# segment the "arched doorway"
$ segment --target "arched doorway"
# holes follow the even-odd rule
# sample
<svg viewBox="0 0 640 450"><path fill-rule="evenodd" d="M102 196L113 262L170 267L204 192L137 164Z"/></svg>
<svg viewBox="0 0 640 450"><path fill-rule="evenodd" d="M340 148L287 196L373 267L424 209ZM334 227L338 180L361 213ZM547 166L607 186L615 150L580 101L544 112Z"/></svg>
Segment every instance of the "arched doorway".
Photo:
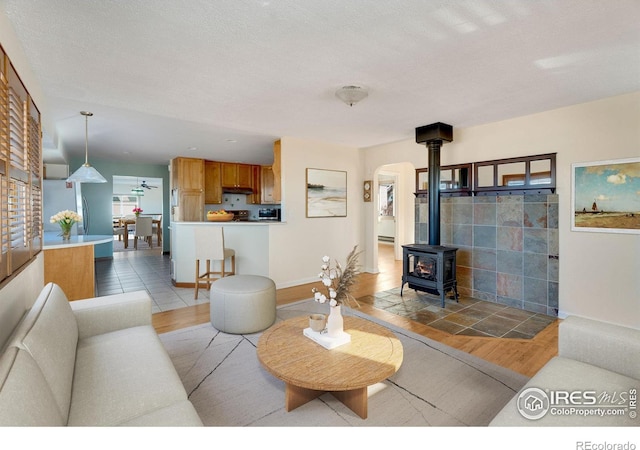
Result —
<svg viewBox="0 0 640 450"><path fill-rule="evenodd" d="M372 263L375 272L379 272L379 245L393 245L393 256L395 260L402 260L402 245L413 242L414 238L415 210L414 194L415 186L415 169L412 163L404 162L380 166L374 172L372 216L370 218L372 226L367 228L372 232L367 238L371 246L373 259ZM393 200L390 206L389 199ZM389 251L384 254L389 255Z"/></svg>

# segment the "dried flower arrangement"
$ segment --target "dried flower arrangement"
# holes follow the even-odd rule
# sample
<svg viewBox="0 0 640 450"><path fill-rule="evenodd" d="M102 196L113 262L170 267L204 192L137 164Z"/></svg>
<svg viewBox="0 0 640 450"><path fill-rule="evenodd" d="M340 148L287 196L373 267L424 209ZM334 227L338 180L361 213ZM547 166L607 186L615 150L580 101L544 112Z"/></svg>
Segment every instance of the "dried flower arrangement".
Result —
<svg viewBox="0 0 640 450"><path fill-rule="evenodd" d="M328 299L330 306L345 305L349 307L352 301L358 304L353 296L349 292L354 283L359 272L358 267L358 257L361 252L357 252L357 244L347 256L346 264L344 268L336 260L335 267L331 267L329 255L323 257L322 271L318 275L327 291L326 295L317 288L313 287L314 299L320 303L325 303Z"/></svg>

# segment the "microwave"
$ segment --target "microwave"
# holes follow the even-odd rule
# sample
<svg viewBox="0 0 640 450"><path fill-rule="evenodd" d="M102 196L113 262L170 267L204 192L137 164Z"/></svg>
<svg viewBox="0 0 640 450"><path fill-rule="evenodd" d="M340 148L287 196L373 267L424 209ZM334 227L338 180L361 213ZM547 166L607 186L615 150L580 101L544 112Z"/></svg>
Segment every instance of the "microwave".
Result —
<svg viewBox="0 0 640 450"><path fill-rule="evenodd" d="M258 219L261 220L272 220L276 221L280 220L280 209L278 208L261 208L258 212Z"/></svg>

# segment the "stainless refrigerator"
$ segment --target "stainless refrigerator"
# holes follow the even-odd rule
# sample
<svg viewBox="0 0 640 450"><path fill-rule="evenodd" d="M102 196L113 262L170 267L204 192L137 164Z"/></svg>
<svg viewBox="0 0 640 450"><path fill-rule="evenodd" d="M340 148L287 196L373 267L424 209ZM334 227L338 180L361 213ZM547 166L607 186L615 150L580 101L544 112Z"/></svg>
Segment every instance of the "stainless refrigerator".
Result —
<svg viewBox="0 0 640 450"><path fill-rule="evenodd" d="M63 210L70 210L75 211L82 216L83 220L80 224L74 224L72 230L72 234L89 234L90 221L90 217L88 205L81 191L81 183L69 183L64 180L59 180L45 179L43 182L43 213L44 231L60 231L60 225L50 223L50 217Z"/></svg>

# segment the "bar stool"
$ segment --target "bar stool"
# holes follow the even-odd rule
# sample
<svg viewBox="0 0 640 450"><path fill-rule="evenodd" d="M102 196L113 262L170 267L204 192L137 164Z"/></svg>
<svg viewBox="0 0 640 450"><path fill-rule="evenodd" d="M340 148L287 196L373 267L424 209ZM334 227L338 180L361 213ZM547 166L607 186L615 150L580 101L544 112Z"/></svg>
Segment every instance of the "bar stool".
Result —
<svg viewBox="0 0 640 450"><path fill-rule="evenodd" d="M202 226L194 228L196 266L195 275L195 299L198 299L198 293L201 281L206 282L207 290L210 290L212 282L220 278L231 275L235 275L235 250L224 247L224 234L223 227L217 226ZM220 271L211 271L211 261L219 261L220 267ZM200 260L206 261L206 268L204 273L200 274ZM231 260L231 270L227 272L225 266L228 258Z"/></svg>

